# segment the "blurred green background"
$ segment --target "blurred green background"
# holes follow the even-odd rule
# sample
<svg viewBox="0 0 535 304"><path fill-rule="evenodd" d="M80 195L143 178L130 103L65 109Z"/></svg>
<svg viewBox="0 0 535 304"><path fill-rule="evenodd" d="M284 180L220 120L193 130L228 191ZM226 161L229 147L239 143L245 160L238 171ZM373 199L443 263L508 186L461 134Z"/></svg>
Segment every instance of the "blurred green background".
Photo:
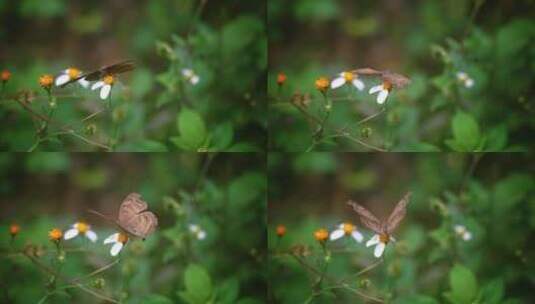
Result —
<svg viewBox="0 0 535 304"><path fill-rule="evenodd" d="M353 293L349 288L382 299L386 303L488 303L531 303L535 252L533 242L535 227L535 188L534 163L527 154L471 154L389 153L385 154L359 153L302 153L288 154L272 153L269 157L268 173L269 187L268 191L269 295L271 303L376 303ZM398 241L387 245L384 262L361 276L356 274L377 261L372 249L349 238L325 243L329 253L327 258L312 234L320 227L333 231L341 222L351 221L364 234L366 241L374 234L362 225L355 212L345 202L353 200L370 209L378 218L386 218L403 195L409 191L413 192L405 218L393 235ZM327 263L327 278L318 286L319 276L297 262L291 255L296 255L313 267L320 269ZM454 225L464 225L472 235L471 241L464 241L454 232ZM282 238L276 235L276 225L284 225L288 230ZM346 279L347 288L331 288Z"/></svg>
<svg viewBox="0 0 535 304"><path fill-rule="evenodd" d="M54 118L63 125L69 125L79 134L95 141L114 146L115 151L165 151L169 150L256 151L265 148L266 125L264 97L266 89L267 39L265 33L265 4L240 1L174 0L153 1L141 0L79 1L56 0L42 1L29 0L17 1L1 0L0 6L1 29L0 70L7 69L12 73L1 98L0 117L5 124L0 136L0 150L26 151L36 143L36 132L30 116L13 99L19 92L31 90L34 96L31 106L35 111L46 114L49 108L44 89L39 88L38 77L45 73L56 75L71 66L87 71L128 59L136 60L137 70L119 76L120 82L112 89L113 109L106 108L106 103L98 99L98 93L83 89L76 84L63 89L53 89L53 95L57 97ZM103 150L88 144L73 135L52 136L38 146L36 150L49 151L63 150L78 151ZM192 69L201 79L194 86L182 73L182 69ZM82 122L83 118L100 110L105 110L92 119ZM50 126L49 135L60 126ZM114 136L117 125L119 134ZM184 128L184 123L192 128Z"/></svg>
<svg viewBox="0 0 535 304"><path fill-rule="evenodd" d="M361 67L369 67L401 73L411 78L412 82L407 88L399 90L394 89L386 101L386 113L364 124L356 125L358 121L379 111L380 107L368 92L369 88L380 83L377 79L365 78L366 89L361 93L351 86L328 92L332 99L345 98L333 101L333 109L328 121L328 134L347 126L351 136L390 151L501 151L526 150L533 146L531 138L535 130L533 99L535 72L535 53L532 45L535 38L535 2L531 0L507 1L464 0L378 1L326 0L302 1L269 0L268 5L270 133L270 150L301 152L311 145L311 132L305 118L290 103L293 93L310 94L307 111L322 118L324 113L321 95L314 87L314 80L322 76L333 77L341 72ZM333 139L325 139L315 147L315 151L369 151L367 147L342 137ZM474 83L469 89L455 76L460 71L467 73ZM280 90L275 79L280 71L287 75L286 82Z"/></svg>
<svg viewBox="0 0 535 304"><path fill-rule="evenodd" d="M86 288L124 303L238 303L245 304L264 303L266 287L264 270L266 242L265 225L265 205L266 182L262 154L207 154L187 153L165 154L90 154L36 153L19 155L0 153L0 205L3 211L0 217L0 279L2 303L37 303L45 298L42 303L107 303L78 288L65 289L67 282L59 279L52 285L52 276L34 265L21 252L27 252L41 263L62 273L68 279L81 278L118 259L109 254L110 246L101 244L103 240L117 229L114 225L87 211L92 209L115 217L122 200L131 192L139 192L159 219L159 228L145 240L131 238L119 255L120 261L108 269L80 281ZM100 238L94 245L83 237L61 242L65 252L63 262L59 261L54 244L48 238L48 232L55 227L66 230L78 220L86 220ZM189 229L189 224L196 224L206 232L206 238L199 241ZM19 234L10 243L9 226L15 222L21 227Z"/></svg>

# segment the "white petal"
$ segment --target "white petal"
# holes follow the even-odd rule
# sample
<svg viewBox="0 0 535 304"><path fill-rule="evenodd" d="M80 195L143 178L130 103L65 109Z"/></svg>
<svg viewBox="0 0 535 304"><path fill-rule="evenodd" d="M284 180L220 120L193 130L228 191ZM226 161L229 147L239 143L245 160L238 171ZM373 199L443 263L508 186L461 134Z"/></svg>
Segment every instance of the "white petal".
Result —
<svg viewBox="0 0 535 304"><path fill-rule="evenodd" d="M378 258L383 254L386 244L381 242L375 247L374 252L374 256Z"/></svg>
<svg viewBox="0 0 535 304"><path fill-rule="evenodd" d="M469 88L473 87L474 83L474 80L470 78L469 78L465 80L465 87Z"/></svg>
<svg viewBox="0 0 535 304"><path fill-rule="evenodd" d="M463 237L463 240L468 241L472 239L472 235L471 233L467 231L467 232L464 233L462 237Z"/></svg>
<svg viewBox="0 0 535 304"><path fill-rule="evenodd" d="M196 85L200 80L199 76L195 75L191 77L190 82L193 84L191 85Z"/></svg>
<svg viewBox="0 0 535 304"><path fill-rule="evenodd" d="M64 239L67 240L71 239L77 236L79 232L78 231L77 229L70 229L66 231L64 235Z"/></svg>
<svg viewBox="0 0 535 304"><path fill-rule="evenodd" d="M187 78L188 78L192 77L194 73L193 74L193 70L189 69L182 69L182 75Z"/></svg>
<svg viewBox="0 0 535 304"><path fill-rule="evenodd" d="M89 87L90 83L90 82L82 78L83 79L79 79L78 82L82 87L87 88Z"/></svg>
<svg viewBox="0 0 535 304"><path fill-rule="evenodd" d="M398 242L397 241L393 236L390 236L390 241L394 242Z"/></svg>
<svg viewBox="0 0 535 304"><path fill-rule="evenodd" d="M381 91L380 91L377 97L377 103L379 104L383 104L386 100L386 99L388 96L389 92L387 90L383 90Z"/></svg>
<svg viewBox="0 0 535 304"><path fill-rule="evenodd" d="M364 83L360 80L358 79L354 79L353 82L352 82L355 87L360 91L362 91L365 87Z"/></svg>
<svg viewBox="0 0 535 304"><path fill-rule="evenodd" d="M456 75L459 80L464 80L469 76L464 72L458 72Z"/></svg>
<svg viewBox="0 0 535 304"><path fill-rule="evenodd" d="M108 97L111 91L111 85L105 84L107 85L102 86L100 93L100 98L104 100Z"/></svg>
<svg viewBox="0 0 535 304"><path fill-rule="evenodd" d="M455 232L459 234L461 234L467 229L464 226L460 225L455 225L454 228Z"/></svg>
<svg viewBox="0 0 535 304"><path fill-rule="evenodd" d="M103 86L104 84L104 82L102 81L98 81L96 82L92 85L91 90L95 90Z"/></svg>
<svg viewBox="0 0 535 304"><path fill-rule="evenodd" d="M200 241L201 240L205 239L206 235L206 232L203 230L202 230L198 233L197 237Z"/></svg>
<svg viewBox="0 0 535 304"><path fill-rule="evenodd" d="M120 242L116 242L112 247L110 251L110 253L112 256L116 256L121 250L123 248L123 244Z"/></svg>
<svg viewBox="0 0 535 304"><path fill-rule="evenodd" d="M363 240L363 236L359 231L355 230L351 233L351 234L354 239L358 242L361 243Z"/></svg>
<svg viewBox="0 0 535 304"><path fill-rule="evenodd" d="M340 229L337 229L333 231L330 235L330 239L331 241L336 240L342 237L343 235L344 237L344 230Z"/></svg>
<svg viewBox="0 0 535 304"><path fill-rule="evenodd" d="M331 88L334 89L338 88L345 84L345 78L343 77L339 77L334 79L333 79L331 83Z"/></svg>
<svg viewBox="0 0 535 304"><path fill-rule="evenodd" d="M96 233L91 230L87 230L89 231L86 231L85 235L90 241L95 242L96 242L98 238Z"/></svg>
<svg viewBox="0 0 535 304"><path fill-rule="evenodd" d="M58 77L57 77L55 82L56 86L60 86L68 82L70 79L69 75L63 74Z"/></svg>
<svg viewBox="0 0 535 304"><path fill-rule="evenodd" d="M369 94L373 94L382 90L383 90L383 85L379 85L375 86L371 88L370 87Z"/></svg>
<svg viewBox="0 0 535 304"><path fill-rule="evenodd" d="M378 243L379 243L379 236L380 235L376 234L366 243L366 247L369 247L374 245Z"/></svg>
<svg viewBox="0 0 535 304"><path fill-rule="evenodd" d="M118 240L119 233L115 233L111 235L105 239L103 243L106 244L117 242Z"/></svg>

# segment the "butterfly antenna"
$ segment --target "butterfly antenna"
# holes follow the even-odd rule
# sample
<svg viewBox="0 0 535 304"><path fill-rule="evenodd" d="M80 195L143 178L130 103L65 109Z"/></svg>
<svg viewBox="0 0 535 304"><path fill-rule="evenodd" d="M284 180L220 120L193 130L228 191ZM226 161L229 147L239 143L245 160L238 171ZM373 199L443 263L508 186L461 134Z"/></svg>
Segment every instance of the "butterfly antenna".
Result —
<svg viewBox="0 0 535 304"><path fill-rule="evenodd" d="M104 219L110 221L114 222L113 221L110 217L103 214L97 211L92 209L88 209L88 212L92 213L99 216Z"/></svg>

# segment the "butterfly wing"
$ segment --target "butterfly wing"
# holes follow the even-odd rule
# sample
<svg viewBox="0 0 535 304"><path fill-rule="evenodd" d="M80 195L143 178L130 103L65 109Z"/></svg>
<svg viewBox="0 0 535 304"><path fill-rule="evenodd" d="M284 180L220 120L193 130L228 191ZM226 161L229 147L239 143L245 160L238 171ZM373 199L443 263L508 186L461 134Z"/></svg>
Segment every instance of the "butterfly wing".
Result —
<svg viewBox="0 0 535 304"><path fill-rule="evenodd" d="M385 229L388 234L391 234L397 227L401 221L402 221L406 214L406 208L410 200L411 194L411 192L408 192L397 204L395 208L390 215L385 223Z"/></svg>
<svg viewBox="0 0 535 304"><path fill-rule="evenodd" d="M382 79L389 82L397 88L400 89L406 86L410 83L410 79L407 77L403 75L395 73L390 72L386 71L382 76Z"/></svg>
<svg viewBox="0 0 535 304"><path fill-rule="evenodd" d="M146 202L141 199L141 195L137 193L130 193L122 202L119 210L118 219L119 224L122 226L129 222L133 217L146 210L147 210L148 206Z"/></svg>
<svg viewBox="0 0 535 304"><path fill-rule="evenodd" d="M353 201L349 201L347 204L353 207L354 211L358 214L362 223L367 227L377 233L382 233L382 227L381 223L372 213L362 206Z"/></svg>
<svg viewBox="0 0 535 304"><path fill-rule="evenodd" d="M103 67L100 69L85 76L84 78L89 81L95 81L100 79L106 75L110 75L108 74L114 75L130 71L134 69L135 69L135 65L134 61L130 60L126 60L126 61Z"/></svg>
<svg viewBox="0 0 535 304"><path fill-rule="evenodd" d="M368 76L381 75L382 73L383 72L370 68L361 68L353 70L353 72L359 75L364 75Z"/></svg>
<svg viewBox="0 0 535 304"><path fill-rule="evenodd" d="M121 225L123 229L132 234L141 238L145 238L155 230L158 224L157 218L155 214L149 211L146 211L141 213L137 214L126 222Z"/></svg>

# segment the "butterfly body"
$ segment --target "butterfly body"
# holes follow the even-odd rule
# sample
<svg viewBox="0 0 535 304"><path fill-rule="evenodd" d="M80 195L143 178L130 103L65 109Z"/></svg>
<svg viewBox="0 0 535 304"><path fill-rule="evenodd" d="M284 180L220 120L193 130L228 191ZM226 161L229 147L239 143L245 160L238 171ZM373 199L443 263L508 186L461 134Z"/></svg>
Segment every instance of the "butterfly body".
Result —
<svg viewBox="0 0 535 304"><path fill-rule="evenodd" d="M393 232L405 216L406 214L406 208L410 200L411 192L408 192L398 203L390 215L385 221L381 221L376 217L368 210L355 202L351 201L348 202L348 205L352 206L354 210L359 216L362 223L367 227L372 230L376 233L381 237L385 238L385 241L389 241Z"/></svg>
<svg viewBox="0 0 535 304"><path fill-rule="evenodd" d="M118 63L103 67L97 70L85 73L61 85L62 88L69 84L77 81L81 79L84 79L88 81L95 81L101 79L107 75L114 75L124 73L135 69L135 62L132 60L127 60Z"/></svg>

